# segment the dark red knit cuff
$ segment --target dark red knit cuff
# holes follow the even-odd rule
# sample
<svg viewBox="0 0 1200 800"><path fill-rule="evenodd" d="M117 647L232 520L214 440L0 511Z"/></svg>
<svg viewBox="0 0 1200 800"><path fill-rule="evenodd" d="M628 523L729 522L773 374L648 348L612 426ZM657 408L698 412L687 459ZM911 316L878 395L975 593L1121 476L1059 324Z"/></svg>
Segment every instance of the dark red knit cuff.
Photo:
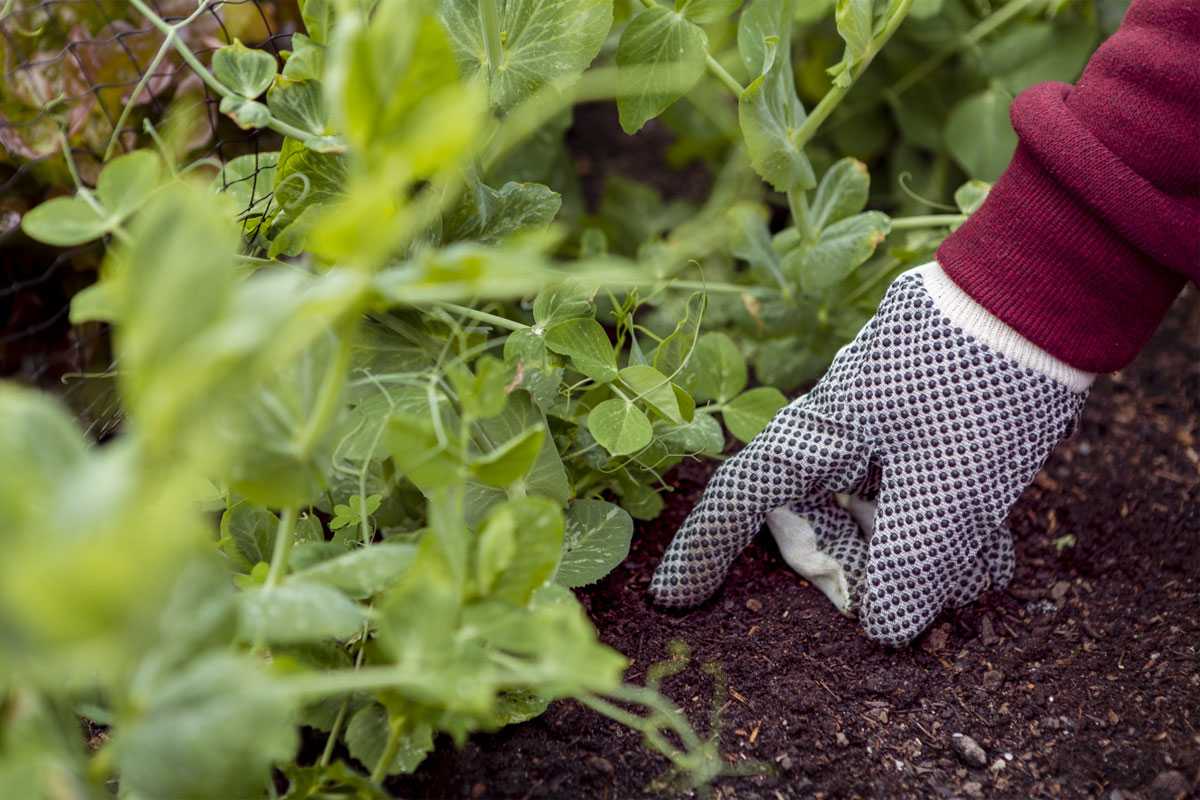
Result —
<svg viewBox="0 0 1200 800"><path fill-rule="evenodd" d="M945 272L981 305L1038 346L1072 366L1092 372L1110 372L1127 364L1147 342L1186 280L1161 263L1165 255L1172 260L1188 249L1195 230L1181 238L1163 240L1163 231L1134 232L1124 228L1120 207L1141 189L1124 176L1099 167L1088 174L1062 174L1064 149L1078 148L1065 159L1074 163L1081 150L1097 146L1061 104L1057 107L1018 127L1022 141L1007 171L996 184L984 205L940 247L937 257ZM1104 161L1104 154L1097 148L1091 164Z"/></svg>

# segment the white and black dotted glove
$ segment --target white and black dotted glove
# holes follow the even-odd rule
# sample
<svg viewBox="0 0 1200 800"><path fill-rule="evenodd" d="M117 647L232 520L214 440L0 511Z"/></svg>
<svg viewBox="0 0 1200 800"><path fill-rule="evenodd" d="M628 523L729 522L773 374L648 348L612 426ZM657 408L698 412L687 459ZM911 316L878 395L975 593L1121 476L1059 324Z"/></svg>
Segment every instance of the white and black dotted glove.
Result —
<svg viewBox="0 0 1200 800"><path fill-rule="evenodd" d="M932 263L903 274L891 285L875 316L840 354L814 390L786 406L757 437L720 467L670 545L651 582L650 593L663 606L690 606L704 601L720 586L733 560L768 520L786 561L820 587L843 612L857 613L870 638L896 646L911 641L944 609L972 602L983 590L1006 586L1013 569L1013 546L1005 520L1011 506L1033 478L1054 445L1072 432L1094 376L1068 366L1033 345L978 305ZM838 495L860 498L844 508Z"/></svg>

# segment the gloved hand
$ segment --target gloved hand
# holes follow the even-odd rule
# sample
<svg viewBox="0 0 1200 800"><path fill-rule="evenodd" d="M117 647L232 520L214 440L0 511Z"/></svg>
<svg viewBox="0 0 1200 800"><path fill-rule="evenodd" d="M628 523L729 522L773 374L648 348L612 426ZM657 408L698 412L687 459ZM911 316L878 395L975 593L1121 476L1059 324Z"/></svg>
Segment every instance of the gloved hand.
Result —
<svg viewBox="0 0 1200 800"><path fill-rule="evenodd" d="M1006 522L1008 510L1035 475L1054 445L1072 432L1094 376L1071 367L1034 346L963 293L934 262L899 276L889 289L873 319L836 358L825 376L810 393L785 406L759 435L717 470L698 504L676 534L652 579L650 591L656 602L670 607L700 604L720 586L732 562L769 517L785 559L816 582L846 612L856 611L869 637L885 644L901 645L914 639L943 609L970 602L987 588L1005 586L1013 571L1013 548ZM858 507L863 526L837 501L837 493L878 500L870 530L871 508Z"/></svg>

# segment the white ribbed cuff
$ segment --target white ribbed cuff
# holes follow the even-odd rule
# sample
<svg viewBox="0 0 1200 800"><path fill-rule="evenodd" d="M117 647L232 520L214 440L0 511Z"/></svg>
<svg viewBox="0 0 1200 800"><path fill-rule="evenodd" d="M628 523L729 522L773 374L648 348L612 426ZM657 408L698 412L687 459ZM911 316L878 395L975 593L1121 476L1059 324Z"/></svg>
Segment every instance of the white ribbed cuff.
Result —
<svg viewBox="0 0 1200 800"><path fill-rule="evenodd" d="M981 306L948 277L935 261L910 270L922 277L925 287L940 310L954 325L994 351L1027 368L1038 372L1077 392L1085 391L1096 378L1096 374L1083 371L1069 365L1038 347Z"/></svg>

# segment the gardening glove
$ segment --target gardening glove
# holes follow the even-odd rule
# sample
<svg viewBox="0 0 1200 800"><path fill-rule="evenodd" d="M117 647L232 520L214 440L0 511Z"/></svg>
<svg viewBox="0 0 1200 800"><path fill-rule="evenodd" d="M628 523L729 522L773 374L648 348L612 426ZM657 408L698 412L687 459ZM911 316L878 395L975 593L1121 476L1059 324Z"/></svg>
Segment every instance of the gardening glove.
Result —
<svg viewBox="0 0 1200 800"><path fill-rule="evenodd" d="M868 636L887 645L911 642L943 609L970 602L988 587L1005 585L1013 570L1012 542L1005 523L1008 510L1035 475L1054 445L1072 431L1095 375L1078 370L1045 353L986 311L954 284L934 262L899 276L888 290L876 315L835 359L826 375L811 392L784 407L757 437L720 467L668 548L653 577L649 591L657 603L672 607L702 603L720 586L730 566L770 514L785 559L815 581L844 611L857 613ZM837 499L839 493L877 502L875 509L858 505L859 522Z"/></svg>

